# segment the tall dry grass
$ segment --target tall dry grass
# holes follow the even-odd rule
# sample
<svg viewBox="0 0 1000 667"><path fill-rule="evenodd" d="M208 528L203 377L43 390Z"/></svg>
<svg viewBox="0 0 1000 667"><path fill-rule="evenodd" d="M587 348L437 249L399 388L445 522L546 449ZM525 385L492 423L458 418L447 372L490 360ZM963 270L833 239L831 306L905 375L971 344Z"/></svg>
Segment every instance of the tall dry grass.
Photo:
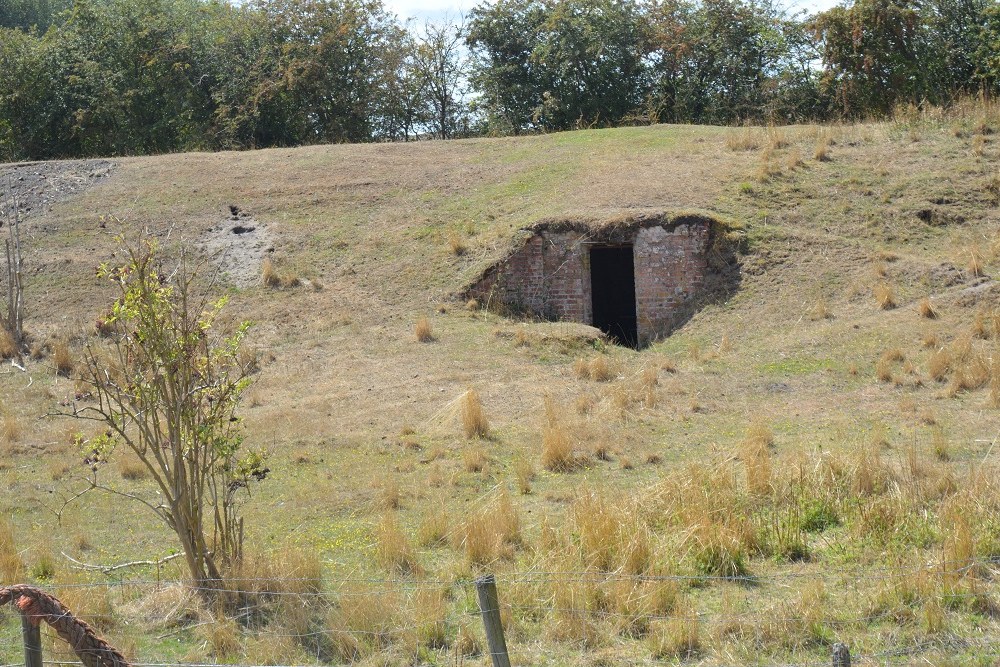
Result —
<svg viewBox="0 0 1000 667"><path fill-rule="evenodd" d="M398 518L394 512L386 512L378 525L376 531L376 557L378 562L383 568L392 573L404 575L418 574L422 571L412 547L406 535L399 524Z"/></svg>
<svg viewBox="0 0 1000 667"><path fill-rule="evenodd" d="M479 393L474 389L470 388L463 395L460 401L462 427L466 438L485 438L489 436L490 425L483 408Z"/></svg>

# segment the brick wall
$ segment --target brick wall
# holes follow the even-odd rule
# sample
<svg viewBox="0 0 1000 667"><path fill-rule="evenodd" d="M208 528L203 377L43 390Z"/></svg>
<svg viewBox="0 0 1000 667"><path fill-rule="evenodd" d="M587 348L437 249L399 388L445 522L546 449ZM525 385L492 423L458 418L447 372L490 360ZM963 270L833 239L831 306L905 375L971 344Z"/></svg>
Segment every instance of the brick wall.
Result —
<svg viewBox="0 0 1000 667"><path fill-rule="evenodd" d="M701 221L684 224L645 224L625 233L619 230L609 240L590 230L541 230L530 236L522 248L489 269L466 293L486 305L494 305L498 302L514 309L550 319L592 323L592 308L589 248L604 242L633 243L637 317L640 344L644 345L670 332L682 307L699 289L707 269L705 251L709 238L709 223Z"/></svg>

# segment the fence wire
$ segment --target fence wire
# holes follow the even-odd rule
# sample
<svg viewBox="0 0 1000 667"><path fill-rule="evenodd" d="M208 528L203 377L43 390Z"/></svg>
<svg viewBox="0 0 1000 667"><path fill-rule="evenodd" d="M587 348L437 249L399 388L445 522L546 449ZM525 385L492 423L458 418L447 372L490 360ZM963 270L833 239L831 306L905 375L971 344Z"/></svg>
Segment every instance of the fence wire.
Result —
<svg viewBox="0 0 1000 667"><path fill-rule="evenodd" d="M881 650L852 654L854 664L896 665L939 651L973 652L978 659L1000 656L1000 642L984 637L949 635L920 640L907 635L894 636L893 626L907 626L896 611L861 607L826 610L816 618L807 620L796 606L802 593L790 584L815 582L869 595L877 586L889 590L916 576L931 581L968 582L968 588L952 590L933 588L929 598L965 602L996 591L1000 577L996 558L928 564L924 566L868 568L862 572L798 571L750 577L725 577L706 575L654 575L586 570L506 572L495 575L500 592L500 611L506 623L513 623L513 639L508 644L512 656L525 656L541 650L537 639L527 639L517 624L579 618L601 624L610 644L643 638L653 623L687 623L711 630L713 637L731 637L727 641L752 643L778 626L798 627L812 621L836 634L851 628L865 629L860 645L886 644ZM197 611L189 614L182 600L170 612L131 610L81 614L81 618L98 627L114 628L116 623L139 627L161 626L156 641L203 628L225 623L240 631L234 662L133 662L133 667L258 667L247 659L249 641L292 640L306 655L315 654L316 662L282 665L278 667L311 667L329 662L327 644L351 636L376 652L400 647L420 623L407 615L427 590L443 596L446 612L426 624L437 625L443 637L442 656L456 644L464 627L479 633L478 621L481 613L475 600L475 580L353 577L331 580L262 577L231 580L199 587L203 591L247 598L247 606L226 617L199 618ZM779 594L765 607L742 610L729 608L701 611L671 606L657 608L658 585L695 586L710 582L732 584L745 590L762 592L772 585ZM101 590L120 597L119 609L152 592L184 587L188 602L197 607L197 591L188 580L124 580L43 586L47 591L82 590L87 595ZM369 628L331 625L329 615L355 606L384 604L381 594L400 596L399 609ZM299 630L272 619L254 605L278 605L284 614L296 604L324 621L309 621ZM45 666L74 667L81 664L69 648L47 633ZM618 602L584 600L564 595L574 585L589 590L602 585L623 587ZM831 661L769 662L765 660L743 663L764 667L829 665ZM815 654L820 649L793 642L774 652ZM610 630L638 623L648 628L633 636ZM564 646L585 651L582 641L558 640ZM1000 609L986 628L1000 632ZM490 657L484 644L469 655ZM726 626L733 626L733 635L717 634ZM626 661L621 664L645 664L656 661ZM23 663L13 662L0 667L23 667ZM700 657L712 657L709 649ZM912 603L915 615L920 605Z"/></svg>

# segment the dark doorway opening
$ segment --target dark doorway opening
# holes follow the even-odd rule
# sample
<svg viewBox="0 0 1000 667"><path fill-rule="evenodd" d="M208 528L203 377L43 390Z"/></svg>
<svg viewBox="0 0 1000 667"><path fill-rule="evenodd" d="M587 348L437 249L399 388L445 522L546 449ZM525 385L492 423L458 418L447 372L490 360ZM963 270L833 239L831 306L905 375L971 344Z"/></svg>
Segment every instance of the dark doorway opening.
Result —
<svg viewBox="0 0 1000 667"><path fill-rule="evenodd" d="M638 344L633 247L629 246L595 247L590 250L591 270L591 284L594 326L600 329L619 344L635 348Z"/></svg>

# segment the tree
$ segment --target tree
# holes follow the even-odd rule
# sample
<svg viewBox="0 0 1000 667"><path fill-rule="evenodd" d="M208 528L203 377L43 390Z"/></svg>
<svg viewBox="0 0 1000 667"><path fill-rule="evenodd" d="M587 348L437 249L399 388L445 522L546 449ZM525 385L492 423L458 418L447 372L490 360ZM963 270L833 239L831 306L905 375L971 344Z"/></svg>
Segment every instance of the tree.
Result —
<svg viewBox="0 0 1000 667"><path fill-rule="evenodd" d="M534 113L544 127L562 129L594 124L614 125L638 108L647 97L647 80L643 57L646 47L646 25L639 6L632 0L563 0L552 5L542 26L542 36L531 57L542 71L544 86L543 98Z"/></svg>
<svg viewBox="0 0 1000 667"><path fill-rule="evenodd" d="M66 9L72 4L72 0L0 0L0 26L25 30L33 29L43 33L54 23L58 14Z"/></svg>
<svg viewBox="0 0 1000 667"><path fill-rule="evenodd" d="M470 81L481 97L477 104L485 113L489 130L494 133L517 134L533 126L533 110L541 103L544 90L540 64L530 58L541 38L541 27L546 20L547 8L540 0L499 0L496 4L482 3L470 12L466 42L473 55Z"/></svg>
<svg viewBox="0 0 1000 667"><path fill-rule="evenodd" d="M443 140L456 135L462 126L465 113L463 85L466 77L461 46L463 38L464 28L462 24L437 24L427 21L415 50L414 65L425 92L424 97L428 107L427 121L433 133Z"/></svg>
<svg viewBox="0 0 1000 667"><path fill-rule="evenodd" d="M121 238L125 265L100 267L99 275L114 285L119 295L99 328L107 334L106 342L87 346L82 380L90 385L95 403L76 412L75 417L97 421L104 432L89 439L78 438L92 472L89 488L106 490L144 505L176 533L194 583L206 599L213 598L229 567L240 562L244 535L240 493L267 476L264 452L245 449L237 409L254 369L239 353L250 324L242 323L229 336L216 332L215 325L227 299L210 301L198 291L195 274L184 259L168 274L158 262L155 245L145 237L131 245ZM129 493L101 482L100 467L121 447L132 452L150 474L155 488Z"/></svg>
<svg viewBox="0 0 1000 667"><path fill-rule="evenodd" d="M922 75L917 46L921 28L920 17L913 0L858 0L849 7L836 7L818 15L812 22L812 27L822 46L823 73L820 85L832 98L841 115L849 117L886 114L901 100L916 101Z"/></svg>

